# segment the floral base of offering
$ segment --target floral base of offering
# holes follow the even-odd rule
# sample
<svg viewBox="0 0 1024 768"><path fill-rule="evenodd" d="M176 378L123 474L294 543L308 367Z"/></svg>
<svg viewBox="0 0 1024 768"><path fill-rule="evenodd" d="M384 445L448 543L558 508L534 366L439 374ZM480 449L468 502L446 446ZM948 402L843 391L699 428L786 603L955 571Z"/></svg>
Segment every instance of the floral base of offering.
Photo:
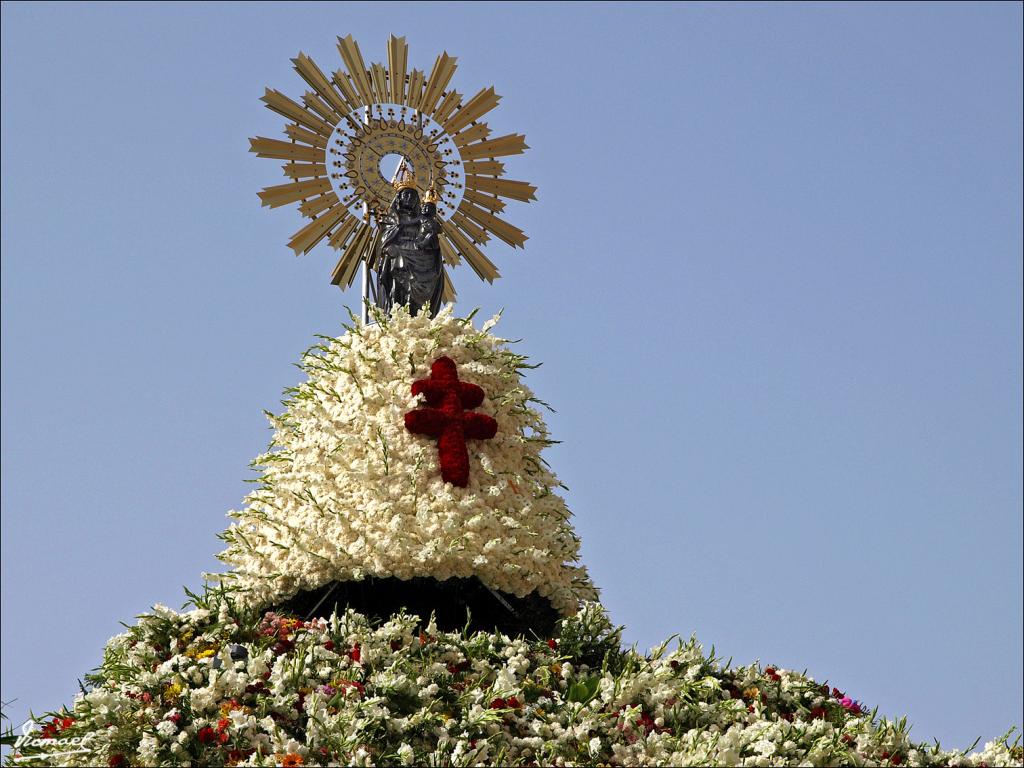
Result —
<svg viewBox="0 0 1024 768"><path fill-rule="evenodd" d="M697 640L671 640L645 654L621 648L620 635L597 604L587 604L557 626L557 636L531 639L486 632L446 632L409 614L397 614L377 624L354 612L306 621L293 616L241 608L225 590L194 597L193 609L180 613L160 606L107 644L103 661L71 708L48 714L47 732L7 756L9 765L158 766L535 765L765 765L1000 766L1021 763L1020 739L1008 744L1010 734L968 754L910 740L906 720L890 721L833 684L777 667L731 667L705 652ZM61 739L83 745L83 751L51 758Z"/></svg>

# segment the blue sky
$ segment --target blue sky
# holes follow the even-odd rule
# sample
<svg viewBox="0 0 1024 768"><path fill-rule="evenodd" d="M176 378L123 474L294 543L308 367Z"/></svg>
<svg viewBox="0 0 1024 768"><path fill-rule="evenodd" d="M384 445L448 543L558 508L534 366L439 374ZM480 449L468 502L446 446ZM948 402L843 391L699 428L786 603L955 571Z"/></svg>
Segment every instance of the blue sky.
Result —
<svg viewBox="0 0 1024 768"><path fill-rule="evenodd" d="M508 219L531 235L525 250L488 248L504 277L489 287L464 267L454 272L461 312L506 310L500 329L543 365L527 381L554 408L550 461L567 486L586 561L613 618L640 647L692 632L724 656L806 670L891 715L909 714L916 737L962 748L1022 723L1022 19L1021 4L335 4L2 4L2 696L13 719L71 700L79 676L98 664L104 640L157 600L176 606L216 563L217 533L246 491L247 464L270 438L263 415L299 377L292 364L317 333L336 333L359 296L328 285L335 256L325 245L297 260L284 244L302 222L295 208L261 209L255 192L283 181L276 163L248 154L248 136L277 136L284 122L258 102L266 85L298 97L306 88L288 61L302 50L329 69L338 66L335 36L353 33L368 60L384 60L388 33L407 36L411 65L427 69L443 48L460 58L454 86L465 94L492 83L504 99L489 121L497 134L523 132L532 149L508 162L509 176L538 185L537 202L509 204Z"/></svg>

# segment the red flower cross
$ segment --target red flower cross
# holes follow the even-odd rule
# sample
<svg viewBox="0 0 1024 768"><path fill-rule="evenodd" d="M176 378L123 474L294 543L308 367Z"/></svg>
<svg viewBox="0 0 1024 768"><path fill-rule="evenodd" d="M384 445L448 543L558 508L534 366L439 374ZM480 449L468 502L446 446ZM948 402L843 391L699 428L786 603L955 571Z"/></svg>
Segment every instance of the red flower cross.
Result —
<svg viewBox="0 0 1024 768"><path fill-rule="evenodd" d="M415 381L412 385L412 395L424 394L428 407L408 412L404 418L406 426L411 432L437 438L443 480L461 488L467 486L469 477L469 459L465 439L492 439L497 432L497 422L486 414L469 412L481 404L484 398L484 390L478 386L459 380L455 363L449 357L440 357L432 365L430 378Z"/></svg>

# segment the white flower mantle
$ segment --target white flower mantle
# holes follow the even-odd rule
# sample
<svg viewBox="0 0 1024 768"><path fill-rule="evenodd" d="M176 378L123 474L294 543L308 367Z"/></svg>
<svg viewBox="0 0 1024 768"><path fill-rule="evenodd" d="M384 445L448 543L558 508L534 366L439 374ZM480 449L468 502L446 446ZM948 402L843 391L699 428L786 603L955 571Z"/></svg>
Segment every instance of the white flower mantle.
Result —
<svg viewBox="0 0 1024 768"><path fill-rule="evenodd" d="M358 580L367 577L478 577L486 586L522 597L536 590L564 616L576 612L581 600L595 599L596 592L578 558L579 547L564 500L555 493L560 484L541 457L541 449L549 443L547 429L521 376L527 358L510 350L507 341L490 333L497 317L476 330L471 319L455 318L448 306L433 320L424 314L412 317L402 308L370 325L356 325L340 338L325 338L302 357L308 380L288 391L284 414L268 416L276 432L269 450L252 462L261 472L260 487L245 498L245 508L228 514L236 520L222 536L229 546L218 556L233 569L217 579L244 588L250 601L268 605L335 580ZM443 355L456 361L460 378L483 387L487 397L477 410L495 418L499 429L494 439L468 442L471 472L468 486L460 489L442 481L435 441L407 431L403 414L421 405L421 398L410 394L411 382L429 375L432 362Z"/></svg>

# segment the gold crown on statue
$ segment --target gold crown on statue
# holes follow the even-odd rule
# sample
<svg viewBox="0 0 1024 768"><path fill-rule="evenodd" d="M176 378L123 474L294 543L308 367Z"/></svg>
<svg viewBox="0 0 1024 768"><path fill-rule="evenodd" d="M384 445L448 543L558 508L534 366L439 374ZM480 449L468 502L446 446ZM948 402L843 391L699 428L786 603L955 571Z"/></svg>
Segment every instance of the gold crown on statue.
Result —
<svg viewBox="0 0 1024 768"><path fill-rule="evenodd" d="M435 189L433 185L430 185L424 194L422 201L424 203L431 203L435 204L438 202L439 198L438 194Z"/></svg>
<svg viewBox="0 0 1024 768"><path fill-rule="evenodd" d="M402 172L393 184L396 191L400 191L407 188L418 189L414 172L408 168L403 168Z"/></svg>

